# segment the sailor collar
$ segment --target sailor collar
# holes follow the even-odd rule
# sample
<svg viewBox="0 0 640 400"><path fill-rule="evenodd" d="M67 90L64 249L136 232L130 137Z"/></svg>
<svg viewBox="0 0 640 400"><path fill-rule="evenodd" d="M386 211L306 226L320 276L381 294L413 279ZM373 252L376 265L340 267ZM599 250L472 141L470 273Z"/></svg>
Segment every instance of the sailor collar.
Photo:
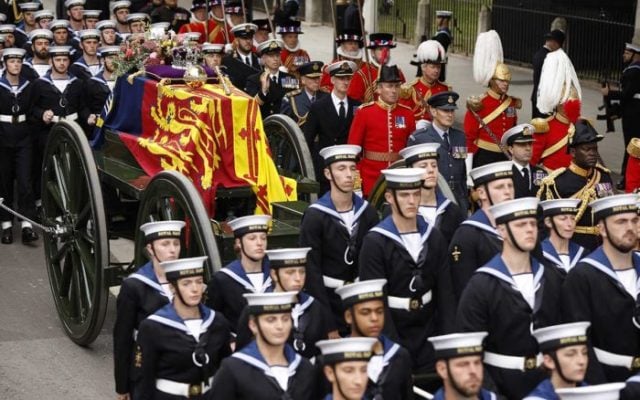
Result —
<svg viewBox="0 0 640 400"><path fill-rule="evenodd" d="M315 209L316 209L327 214L336 218L340 223L344 225L342 218L336 208L332 201L330 196L330 192L327 192L320 198L314 203L309 207ZM352 194L352 198L354 215L354 223L359 220L359 218L367 208L368 202L355 194Z"/></svg>
<svg viewBox="0 0 640 400"><path fill-rule="evenodd" d="M501 252L493 257L490 261L476 271L476 273L483 273L491 275L510 284L514 289L518 291L516 283L502 258ZM544 266L537 261L534 257L530 256L531 268L533 276L533 281L534 291L537 291L543 278L544 272Z"/></svg>
<svg viewBox="0 0 640 400"><path fill-rule="evenodd" d="M24 88L28 86L29 82L28 80L21 76L19 76L19 81L18 86L15 92L16 96L21 93L24 89ZM5 88L14 94L14 90L10 82L7 80L5 75L1 75L3 76L0 79L0 86Z"/></svg>
<svg viewBox="0 0 640 400"><path fill-rule="evenodd" d="M541 245L544 257L558 266L563 266L564 264L561 260L559 255L553 245L548 238L541 242ZM573 268L580 260L583 254L585 249L583 247L572 241L569 241L569 248L568 246L570 263L569 268Z"/></svg>
<svg viewBox="0 0 640 400"><path fill-rule="evenodd" d="M406 247L400 233L394 223L391 215L389 215L373 228L370 231L376 232L397 242L401 247L406 249ZM431 233L434 225L429 224L422 218L417 218L416 225L417 223L417 230L421 237L421 243L424 245Z"/></svg>
<svg viewBox="0 0 640 400"><path fill-rule="evenodd" d="M503 240L497 231L495 227L492 226L490 221L485 211L481 209L479 209L466 220L462 222L462 225L470 225L487 232L493 234L497 238L502 241Z"/></svg>
<svg viewBox="0 0 640 400"><path fill-rule="evenodd" d="M97 74L91 77L90 79L97 81L105 85L108 85L108 81L103 77L104 69L100 69Z"/></svg>
<svg viewBox="0 0 640 400"><path fill-rule="evenodd" d="M602 272L607 275L612 279L622 288L622 284L619 278L603 250L602 246L601 246L580 261L583 262ZM638 277L636 283L636 289L640 288L640 254L637 252L632 252L632 261L633 267L636 271ZM627 294L626 290L623 291Z"/></svg>
<svg viewBox="0 0 640 400"><path fill-rule="evenodd" d="M479 394L479 399L482 400L497 400L497 395L494 393L486 389L482 388ZM440 388L434 395L433 400L444 400L445 398L444 392L444 388Z"/></svg>
<svg viewBox="0 0 640 400"><path fill-rule="evenodd" d="M168 298L167 294L166 294L158 280L153 268L152 262L148 262L135 272L125 279L136 279L142 282L148 286L154 289L158 292L163 296Z"/></svg>
<svg viewBox="0 0 640 400"><path fill-rule="evenodd" d="M51 84L51 85L55 87L53 80L51 77L51 70L49 70L46 74L38 78L39 79L44 80ZM77 79L71 72L67 71L67 73L69 84Z"/></svg>
<svg viewBox="0 0 640 400"><path fill-rule="evenodd" d="M89 69L92 65L87 64L86 59L85 61L84 57L81 57L73 63L73 65L77 65L82 67L86 70L90 70ZM101 65L101 63L99 61L98 64L92 64L95 65Z"/></svg>
<svg viewBox="0 0 640 400"><path fill-rule="evenodd" d="M263 371L265 375L269 376L275 379L270 367L258 349L256 341L254 339L252 342L240 350L232 354L232 357L237 358L254 367ZM284 355L288 363L288 377L294 376L302 358L289 344L285 344L284 349Z"/></svg>
<svg viewBox="0 0 640 400"><path fill-rule="evenodd" d="M270 277L270 271L268 257L265 257L262 261L263 284L261 288L254 288L239 260L235 260L220 271L221 272L226 274L241 285L250 292L255 293L265 293L272 285L272 281Z"/></svg>
<svg viewBox="0 0 640 400"><path fill-rule="evenodd" d="M452 201L445 196L438 187L437 189L436 187L436 217L441 214L445 212L447 207Z"/></svg>
<svg viewBox="0 0 640 400"><path fill-rule="evenodd" d="M169 303L147 318L148 319L184 332L190 337L193 337L190 332L191 332L181 317L177 313L172 303ZM205 332L213 322L215 318L215 313L216 312L201 304L198 305L198 306L202 320L200 331L201 334Z"/></svg>
<svg viewBox="0 0 640 400"><path fill-rule="evenodd" d="M396 354L400 349L400 345L394 342L385 335L380 335L378 339L382 343L383 349L383 366L387 366L390 361Z"/></svg>

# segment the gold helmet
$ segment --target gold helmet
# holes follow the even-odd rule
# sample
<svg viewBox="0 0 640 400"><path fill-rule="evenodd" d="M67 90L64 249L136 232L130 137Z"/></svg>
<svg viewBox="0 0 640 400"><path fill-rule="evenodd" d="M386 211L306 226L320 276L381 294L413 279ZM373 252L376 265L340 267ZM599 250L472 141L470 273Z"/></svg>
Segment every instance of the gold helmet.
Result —
<svg viewBox="0 0 640 400"><path fill-rule="evenodd" d="M496 79L510 82L512 77L511 72L509 68L506 64L502 63L498 63L496 66L492 79Z"/></svg>

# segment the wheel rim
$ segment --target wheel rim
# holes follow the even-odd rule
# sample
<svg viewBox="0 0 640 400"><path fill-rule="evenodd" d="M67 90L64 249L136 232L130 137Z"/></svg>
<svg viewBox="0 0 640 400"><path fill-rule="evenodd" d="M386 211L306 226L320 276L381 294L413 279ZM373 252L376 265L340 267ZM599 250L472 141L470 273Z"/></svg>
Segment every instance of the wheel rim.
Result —
<svg viewBox="0 0 640 400"><path fill-rule="evenodd" d="M104 268L108 262L108 244L102 195L92 153L82 130L77 124L65 122L55 125L51 132L44 157L42 185L42 207L44 224L48 226L58 226L61 230L56 234L44 232L44 247L50 284L56 307L65 332L76 343L86 345L92 342L100 331L106 313L107 289L104 285Z"/></svg>
<svg viewBox="0 0 640 400"><path fill-rule="evenodd" d="M181 238L181 251L180 258L202 256L208 256L206 268L206 280L210 279L212 273L221 269L221 260L208 216L205 209L200 196L191 182L183 175L174 171L163 171L153 178L142 195L137 220L138 227L147 222L173 219L185 221L186 225ZM136 265L141 265L148 260L143 250L145 246L143 234L138 230L135 235Z"/></svg>

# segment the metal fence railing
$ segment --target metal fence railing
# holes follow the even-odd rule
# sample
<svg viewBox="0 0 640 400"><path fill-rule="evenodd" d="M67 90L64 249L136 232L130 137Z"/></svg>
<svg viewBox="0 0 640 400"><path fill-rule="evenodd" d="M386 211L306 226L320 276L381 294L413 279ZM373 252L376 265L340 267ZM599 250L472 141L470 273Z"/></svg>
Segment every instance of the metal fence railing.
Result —
<svg viewBox="0 0 640 400"><path fill-rule="evenodd" d="M414 38L416 19L416 13L418 6L419 0L377 0L376 5L376 9L378 21L378 31L394 34L396 40L408 41L412 41Z"/></svg>

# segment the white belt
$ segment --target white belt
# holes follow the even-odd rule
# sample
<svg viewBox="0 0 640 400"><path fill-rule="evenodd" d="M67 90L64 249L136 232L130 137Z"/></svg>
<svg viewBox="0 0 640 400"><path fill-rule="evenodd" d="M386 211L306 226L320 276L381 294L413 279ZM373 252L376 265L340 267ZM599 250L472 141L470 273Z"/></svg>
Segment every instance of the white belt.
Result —
<svg viewBox="0 0 640 400"><path fill-rule="evenodd" d="M213 377L211 377L208 382L208 386L202 383L196 384L190 384L178 382L173 381L165 379L156 379L156 389L162 392L177 396L181 396L187 398L200 395L207 392L210 388L213 381Z"/></svg>
<svg viewBox="0 0 640 400"><path fill-rule="evenodd" d="M524 357L503 355L486 351L484 353L484 363L496 367L506 369L513 369L523 371L531 370L535 369L542 364L543 355L539 354L534 357Z"/></svg>
<svg viewBox="0 0 640 400"><path fill-rule="evenodd" d="M597 360L603 364L611 366L623 367L627 368L631 370L640 368L640 357L636 357L628 355L623 355L609 352L596 347L594 347L594 350Z"/></svg>
<svg viewBox="0 0 640 400"><path fill-rule="evenodd" d="M323 283L326 288L335 289L339 288L345 285L346 281L333 278L324 275L322 277L323 279Z"/></svg>
<svg viewBox="0 0 640 400"><path fill-rule="evenodd" d="M633 98L636 99L640 99L640 93L637 93L633 95Z"/></svg>
<svg viewBox="0 0 640 400"><path fill-rule="evenodd" d="M387 297L388 305L390 308L397 309L403 309L409 311L414 311L419 309L423 306L431 302L432 298L432 291L430 290L424 294L421 298L406 298L390 296Z"/></svg>
<svg viewBox="0 0 640 400"><path fill-rule="evenodd" d="M14 115L0 115L0 122L11 123L18 123L25 122L26 120L26 115L22 114L23 115L12 116Z"/></svg>
<svg viewBox="0 0 640 400"><path fill-rule="evenodd" d="M54 115L52 118L52 122L58 123L60 120L68 120L73 121L77 119L78 118L78 114L77 113L73 113L65 116L60 116Z"/></svg>
<svg viewBox="0 0 640 400"><path fill-rule="evenodd" d="M132 335L134 342L137 341L138 331L137 329L134 329Z"/></svg>

